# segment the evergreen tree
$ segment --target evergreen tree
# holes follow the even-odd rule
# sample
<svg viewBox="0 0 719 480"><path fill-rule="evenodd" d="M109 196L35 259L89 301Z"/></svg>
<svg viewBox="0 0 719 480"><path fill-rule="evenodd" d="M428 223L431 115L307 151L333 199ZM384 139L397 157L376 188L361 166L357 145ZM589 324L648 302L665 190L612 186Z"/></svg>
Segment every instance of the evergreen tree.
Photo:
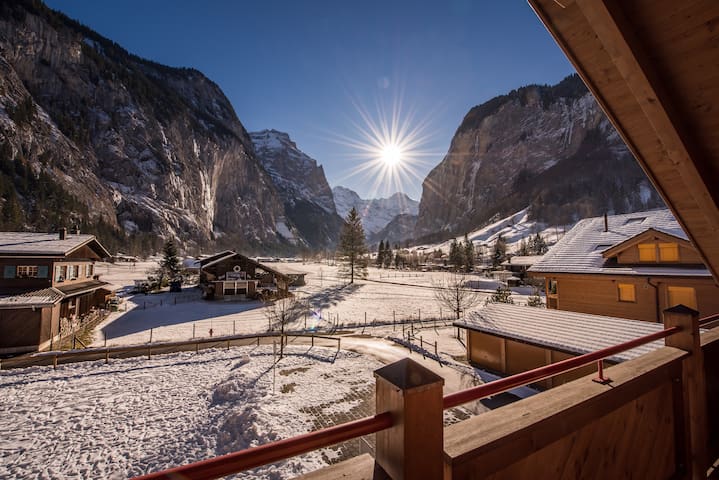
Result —
<svg viewBox="0 0 719 480"><path fill-rule="evenodd" d="M385 253L383 259L384 262L383 265L385 268L389 268L391 266L393 259L393 252L388 241L385 244Z"/></svg>
<svg viewBox="0 0 719 480"><path fill-rule="evenodd" d="M377 253L376 264L379 269L383 266L386 252L385 251L385 246L383 241L380 241L380 242Z"/></svg>
<svg viewBox="0 0 719 480"><path fill-rule="evenodd" d="M346 218L340 234L339 247L339 255L343 264L342 273L350 277L350 283L353 283L356 276L363 278L367 276L367 264L365 256L367 253L367 247L365 243L365 235L361 220L355 208L352 208Z"/></svg>
<svg viewBox="0 0 719 480"><path fill-rule="evenodd" d="M530 249L534 255L542 255L548 252L548 247L546 242L540 234L541 233L537 232L534 238L531 240Z"/></svg>
<svg viewBox="0 0 719 480"><path fill-rule="evenodd" d="M475 259L475 253L474 246L473 242L469 240L467 234L465 233L463 249L464 247L464 263L466 272L470 272L474 269Z"/></svg>
<svg viewBox="0 0 719 480"><path fill-rule="evenodd" d="M492 254L492 264L495 268L499 266L506 258L506 243L502 236L503 235L499 235L495 243Z"/></svg>
<svg viewBox="0 0 719 480"><path fill-rule="evenodd" d="M449 263L457 270L461 268L464 262L464 253L455 237L452 241L450 245L449 258Z"/></svg>
<svg viewBox="0 0 719 480"><path fill-rule="evenodd" d="M160 265L163 272L169 279L173 279L179 275L182 269L181 262L178 256L177 248L172 240L168 240L163 247L163 258Z"/></svg>
<svg viewBox="0 0 719 480"><path fill-rule="evenodd" d="M512 293L508 287L504 286L505 287L499 286L496 290L490 297L486 299L485 304L492 303L502 303L513 304L514 302L511 297Z"/></svg>

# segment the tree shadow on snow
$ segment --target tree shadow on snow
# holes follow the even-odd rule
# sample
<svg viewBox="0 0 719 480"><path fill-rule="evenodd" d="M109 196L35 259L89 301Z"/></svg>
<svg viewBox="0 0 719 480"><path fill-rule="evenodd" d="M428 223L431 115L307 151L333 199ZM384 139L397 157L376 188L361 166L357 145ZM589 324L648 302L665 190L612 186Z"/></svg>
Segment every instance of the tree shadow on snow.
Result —
<svg viewBox="0 0 719 480"><path fill-rule="evenodd" d="M353 284L339 285L326 289L321 292L317 293L306 298L310 303L313 308L321 309L325 309L335 305L344 300L349 296L358 291L363 285Z"/></svg>
<svg viewBox="0 0 719 480"><path fill-rule="evenodd" d="M200 301L175 305L171 304L144 309L141 300L137 300L138 306L118 317L110 323L100 329L108 340L136 333L147 331L151 328L156 328L212 319L262 308L264 304L258 301L238 302Z"/></svg>

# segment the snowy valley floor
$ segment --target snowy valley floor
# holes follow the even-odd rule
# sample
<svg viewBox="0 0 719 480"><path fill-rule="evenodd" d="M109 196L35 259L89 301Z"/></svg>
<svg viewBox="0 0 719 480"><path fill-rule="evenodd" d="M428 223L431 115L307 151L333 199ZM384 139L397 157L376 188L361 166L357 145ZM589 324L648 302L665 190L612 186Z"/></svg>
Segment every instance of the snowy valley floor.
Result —
<svg viewBox="0 0 719 480"><path fill-rule="evenodd" d="M275 356L271 345L200 351L131 359L61 365L57 369L38 367L0 372L0 478L123 478L207 458L374 414L374 370L409 355L445 378L445 393L490 381L493 377L463 363L465 348L456 337L456 329L441 322L416 330L415 336L433 347L435 341L442 364L398 345L391 337L402 337L402 324L371 326L373 321L384 322L437 318L451 324L446 313L440 314L431 287L444 274L372 271L369 279L347 287L337 276L336 266L291 264L291 269L306 271L308 284L294 293L311 304L314 314L290 327L326 329L337 323L346 325L341 351L298 343L303 340L291 337L286 356L273 368ZM264 332L268 329L263 305L256 302L208 302L200 299L198 289L190 288L178 294L139 295L126 298L127 311L115 312L96 330L95 345L117 345L176 340L215 335ZM372 436L247 472L232 478L285 480L373 448ZM450 424L533 392L527 388L445 412L445 422ZM144 275L141 267L107 265L102 279L123 288ZM488 290L495 288L491 280L472 278ZM517 291L519 302L526 292Z"/></svg>

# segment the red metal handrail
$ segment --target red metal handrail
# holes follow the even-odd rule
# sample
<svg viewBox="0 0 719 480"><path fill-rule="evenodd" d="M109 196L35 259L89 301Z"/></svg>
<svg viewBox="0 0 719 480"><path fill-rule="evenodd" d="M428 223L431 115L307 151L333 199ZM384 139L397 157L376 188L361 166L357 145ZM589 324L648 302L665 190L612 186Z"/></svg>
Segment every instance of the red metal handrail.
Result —
<svg viewBox="0 0 719 480"><path fill-rule="evenodd" d="M266 444L178 467L137 477L134 480L162 479L205 480L220 478L238 472L279 461L297 455L386 429L391 427L394 421L391 413L386 412L373 416Z"/></svg>
<svg viewBox="0 0 719 480"><path fill-rule="evenodd" d="M520 386L526 385L555 375L587 365L605 358L669 336L680 331L681 327L676 326L626 342L576 357L571 358L488 383L444 396L444 409L455 407L469 402L504 392Z"/></svg>
<svg viewBox="0 0 719 480"><path fill-rule="evenodd" d="M711 322L719 320L719 313L711 315L705 317L698 320L698 324L701 326Z"/></svg>

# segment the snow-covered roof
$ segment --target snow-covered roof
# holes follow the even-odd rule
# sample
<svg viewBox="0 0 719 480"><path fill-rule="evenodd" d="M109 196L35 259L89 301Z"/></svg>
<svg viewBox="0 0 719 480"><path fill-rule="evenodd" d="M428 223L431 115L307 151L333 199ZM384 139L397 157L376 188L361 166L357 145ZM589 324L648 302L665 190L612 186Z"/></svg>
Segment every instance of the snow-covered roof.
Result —
<svg viewBox="0 0 719 480"><path fill-rule="evenodd" d="M501 263L502 265L511 266L530 266L535 264L539 262L543 257L543 255L539 255L523 256L518 255L512 257L506 261Z"/></svg>
<svg viewBox="0 0 719 480"><path fill-rule="evenodd" d="M56 288L51 287L49 288L27 292L20 294L5 296L0 297L0 309L19 308L24 308L50 306L56 303L66 296Z"/></svg>
<svg viewBox="0 0 719 480"><path fill-rule="evenodd" d="M580 355L615 345L662 330L662 324L643 321L549 309L538 308L499 303L490 305L468 314L466 319L453 323L458 326L531 344ZM612 362L620 362L635 358L665 345L664 341L656 341L608 358Z"/></svg>
<svg viewBox="0 0 719 480"><path fill-rule="evenodd" d="M64 256L82 246L93 242L93 248L100 257L110 257L110 254L97 241L94 235L82 234L75 234L67 233L66 238L60 241L59 234L55 233L50 234L44 233L20 232L0 232L0 255L6 256L15 255L51 255Z"/></svg>
<svg viewBox="0 0 719 480"><path fill-rule="evenodd" d="M694 276L711 277L710 272L704 267L695 268L683 266L674 267L665 265L651 266L619 265L608 265L602 253L611 248L651 229L668 234L683 240L689 240L668 208L650 211L607 216L608 228L605 232L603 216L581 220L538 262L529 268L528 272L557 273L572 273L585 274L590 273L651 276Z"/></svg>

